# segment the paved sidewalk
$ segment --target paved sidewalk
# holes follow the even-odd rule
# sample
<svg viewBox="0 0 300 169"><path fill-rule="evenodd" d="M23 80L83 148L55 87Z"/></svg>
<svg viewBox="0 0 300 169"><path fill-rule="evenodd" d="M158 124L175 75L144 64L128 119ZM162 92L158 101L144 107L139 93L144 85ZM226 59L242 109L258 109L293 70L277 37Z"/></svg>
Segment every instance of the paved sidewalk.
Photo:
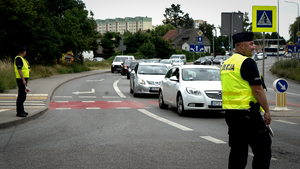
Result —
<svg viewBox="0 0 300 169"><path fill-rule="evenodd" d="M48 110L50 102L52 95L58 87L74 79L75 79L92 75L96 75L102 73L110 72L110 70L94 70L92 71L69 74L57 75L45 78L38 79L29 81L28 86L31 90L27 97L25 103L38 101L41 102L41 106L37 106L34 108L24 108L29 114L26 118L20 117L16 117L16 108L15 110L16 105L15 103L18 91L17 89L10 90L6 93L0 94L0 101L2 104L0 110L0 129L3 129L21 124L35 119L39 117L44 114ZM273 118L280 117L300 117L300 107L295 107L287 106L288 110L281 111L277 111L271 110L275 108L274 104L270 104L271 111L271 115ZM4 102L10 102L10 106L9 104Z"/></svg>
<svg viewBox="0 0 300 169"><path fill-rule="evenodd" d="M26 108L25 106L25 111L30 114L26 117L16 117L16 104L15 102L17 97L18 89L14 89L10 90L6 93L1 93L0 96L1 107L0 110L0 129L2 129L18 125L32 120L37 118L42 115L48 110L50 102L52 95L58 87L70 81L75 79L92 75L96 75L101 73L110 72L110 70L96 70L78 73L68 74L57 75L49 77L32 80L28 82L28 86L30 89L30 93L28 93L27 98L25 104L29 102L37 102L37 101L41 102L41 106L37 106L34 108Z"/></svg>

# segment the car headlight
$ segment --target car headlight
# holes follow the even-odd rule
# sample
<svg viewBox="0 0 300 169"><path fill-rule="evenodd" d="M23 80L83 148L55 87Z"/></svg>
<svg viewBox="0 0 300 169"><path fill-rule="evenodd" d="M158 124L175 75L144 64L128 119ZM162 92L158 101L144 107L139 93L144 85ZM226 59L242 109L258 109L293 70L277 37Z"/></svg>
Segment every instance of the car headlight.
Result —
<svg viewBox="0 0 300 169"><path fill-rule="evenodd" d="M144 80L139 78L138 79L138 83L144 85L146 84Z"/></svg>
<svg viewBox="0 0 300 169"><path fill-rule="evenodd" d="M129 68L128 71L131 72L131 68Z"/></svg>
<svg viewBox="0 0 300 169"><path fill-rule="evenodd" d="M186 90L188 94L197 95L201 95L201 94L200 90L194 89L196 88L187 87Z"/></svg>

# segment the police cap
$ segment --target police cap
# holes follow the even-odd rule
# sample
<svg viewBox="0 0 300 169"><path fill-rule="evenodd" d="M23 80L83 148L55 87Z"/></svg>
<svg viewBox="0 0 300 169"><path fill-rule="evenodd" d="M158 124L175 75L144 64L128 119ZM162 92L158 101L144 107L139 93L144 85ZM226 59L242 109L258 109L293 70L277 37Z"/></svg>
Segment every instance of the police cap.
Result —
<svg viewBox="0 0 300 169"><path fill-rule="evenodd" d="M236 43L248 41L253 41L254 34L252 33L254 32L242 32L240 33L235 34L232 36L234 43Z"/></svg>
<svg viewBox="0 0 300 169"><path fill-rule="evenodd" d="M22 47L24 46L18 48L19 53L20 52L26 51L26 47Z"/></svg>

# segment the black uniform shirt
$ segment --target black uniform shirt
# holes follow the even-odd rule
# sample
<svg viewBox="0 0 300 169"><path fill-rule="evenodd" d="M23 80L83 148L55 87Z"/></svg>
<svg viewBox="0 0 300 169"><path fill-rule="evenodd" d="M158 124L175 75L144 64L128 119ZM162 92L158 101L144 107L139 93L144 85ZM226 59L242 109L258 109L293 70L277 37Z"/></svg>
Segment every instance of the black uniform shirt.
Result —
<svg viewBox="0 0 300 169"><path fill-rule="evenodd" d="M19 57L17 58L16 59L16 63L17 69L22 69L23 65L23 62L21 58Z"/></svg>
<svg viewBox="0 0 300 169"><path fill-rule="evenodd" d="M241 75L241 76L244 80L248 81L250 86L255 85L262 85L263 83L263 82L261 78L256 64L254 60L250 58L246 58L248 59L245 59L241 66L241 71L240 69Z"/></svg>

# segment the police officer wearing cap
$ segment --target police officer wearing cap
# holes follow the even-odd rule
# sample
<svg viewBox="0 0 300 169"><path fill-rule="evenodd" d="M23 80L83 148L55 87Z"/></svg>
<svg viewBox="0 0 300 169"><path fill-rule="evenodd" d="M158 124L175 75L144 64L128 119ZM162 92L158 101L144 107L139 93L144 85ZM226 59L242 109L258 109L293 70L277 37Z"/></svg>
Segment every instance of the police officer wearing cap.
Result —
<svg viewBox="0 0 300 169"><path fill-rule="evenodd" d="M254 155L252 164L252 168L257 169L266 169L270 167L271 151L271 139L266 127L266 123L268 126L271 122L271 117L269 108L264 90L265 85L255 62L251 57L255 48L253 40L253 32L243 32L236 34L232 37L234 41L236 50L235 54L225 61L220 70L222 89L222 105L225 112L225 117L228 128L230 152L228 168L233 169L241 169L246 167L248 155L248 147L250 146ZM250 103L254 103L258 105L256 110L253 113ZM263 119L259 111L264 112L264 119Z"/></svg>
<svg viewBox="0 0 300 169"><path fill-rule="evenodd" d="M16 108L17 113L16 116L21 117L27 117L28 113L24 111L24 101L25 103L27 93L25 91L26 85L27 87L27 82L29 78L30 72L30 66L28 62L24 57L26 56L26 47L19 47L18 52L18 56L15 57L14 62L14 67L16 76L16 80L18 87L18 95L16 103Z"/></svg>

